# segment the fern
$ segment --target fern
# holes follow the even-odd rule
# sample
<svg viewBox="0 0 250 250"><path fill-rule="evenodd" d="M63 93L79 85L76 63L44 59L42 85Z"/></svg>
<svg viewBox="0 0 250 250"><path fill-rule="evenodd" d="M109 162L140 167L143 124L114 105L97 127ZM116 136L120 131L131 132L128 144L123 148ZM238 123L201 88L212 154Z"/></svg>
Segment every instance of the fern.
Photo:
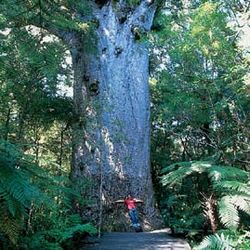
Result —
<svg viewBox="0 0 250 250"><path fill-rule="evenodd" d="M1 216L0 225L0 231L8 237L12 243L16 244L17 239L20 232L23 226L23 220L28 217L27 210L30 206L33 200L36 200L37 205L39 205L39 201L43 202L45 201L43 192L35 185L31 182L33 177L34 179L36 170L37 170L37 177L41 175L40 169L31 162L29 160L17 147L1 139L0 144L0 197L1 201L0 212Z"/></svg>
<svg viewBox="0 0 250 250"><path fill-rule="evenodd" d="M2 165L0 169L1 178L0 181L0 196L6 200L8 205L8 209L10 213L14 216L16 215L16 210L13 206L13 204L16 204L16 208L20 206L28 208L32 200L41 197L41 193L39 189L31 183L31 174L26 171L24 171L19 167Z"/></svg>
<svg viewBox="0 0 250 250"><path fill-rule="evenodd" d="M63 250L63 248L61 247L59 242L51 242L46 239L46 235L45 235L41 233L37 233L29 237L25 237L22 242L21 247L22 245L22 249L41 249L41 245L43 250Z"/></svg>
<svg viewBox="0 0 250 250"><path fill-rule="evenodd" d="M77 233L87 233L94 234L96 233L96 229L90 224L77 224L75 225L70 227L62 228L64 229L59 228L46 231L43 232L44 234L49 236L50 239L54 239L57 242L61 243L71 238Z"/></svg>
<svg viewBox="0 0 250 250"><path fill-rule="evenodd" d="M221 181L214 184L215 189L218 191L223 191L233 193L248 195L250 196L250 188L249 184L243 183L241 181L231 180L229 181L225 180L221 180Z"/></svg>
<svg viewBox="0 0 250 250"><path fill-rule="evenodd" d="M28 237L24 238L23 242L26 246L26 249L31 249L40 248L42 243L44 249L63 249L61 245L68 244L73 237L79 235L86 233L91 234L91 235L96 233L96 229L90 224L81 224L81 220L78 215L72 215L68 217L62 216L52 217L56 220L54 225L50 225L48 230L40 230L34 234ZM46 222L49 223L48 217ZM70 248L72 249L72 245Z"/></svg>
<svg viewBox="0 0 250 250"><path fill-rule="evenodd" d="M232 204L233 204L240 210L244 211L244 212L249 214L250 216L250 198L249 196L239 195L234 195L230 197L231 199Z"/></svg>
<svg viewBox="0 0 250 250"><path fill-rule="evenodd" d="M21 224L20 220L15 219L8 215L8 214L5 210L1 209L0 210L0 222L1 220L0 227L0 232L3 232L11 241L16 246L18 239L21 228Z"/></svg>
<svg viewBox="0 0 250 250"><path fill-rule="evenodd" d="M227 236L223 236L225 235L222 233L219 235L217 234L205 237L203 241L201 242L199 246L195 247L194 250L210 250L208 249L215 250L232 250L234 249L233 245L233 241Z"/></svg>
<svg viewBox="0 0 250 250"><path fill-rule="evenodd" d="M241 210L249 214L250 214L250 202L249 197L237 195L233 196L225 196L220 200L218 204L219 210L219 216L222 223L228 228L236 229L239 223L240 218L238 210Z"/></svg>
<svg viewBox="0 0 250 250"><path fill-rule="evenodd" d="M239 209L250 215L250 187L248 182L249 178L249 173L241 169L230 166L226 166L216 165L208 162L199 161L195 162L183 162L175 164L170 165L169 167L165 167L163 170L162 185L172 187L178 184L181 184L183 180L194 173L198 174L198 176L202 174L206 174L208 179L210 179L211 187L212 190L216 191L216 195L219 199L218 205L218 209L219 217L222 223L225 227L233 229L237 229L240 220L239 213Z"/></svg>
<svg viewBox="0 0 250 250"><path fill-rule="evenodd" d="M249 178L249 173L248 173L245 171L235 167L229 166L213 165L209 172L209 176L211 179L211 180L215 182L223 180L242 180L247 181Z"/></svg>
<svg viewBox="0 0 250 250"><path fill-rule="evenodd" d="M218 209L220 219L223 224L228 228L237 229L237 227L239 223L239 216L237 208L232 202L231 204L231 198L227 196L225 196L218 202L218 206L219 210Z"/></svg>
<svg viewBox="0 0 250 250"><path fill-rule="evenodd" d="M194 173L200 173L200 174L207 171L207 169L212 167L211 163L207 162L180 162L182 163L173 164L163 169L163 173L165 173L168 171L170 171L170 173L165 174L162 178L162 183L164 186L167 185L173 186L180 182L185 178L190 175Z"/></svg>

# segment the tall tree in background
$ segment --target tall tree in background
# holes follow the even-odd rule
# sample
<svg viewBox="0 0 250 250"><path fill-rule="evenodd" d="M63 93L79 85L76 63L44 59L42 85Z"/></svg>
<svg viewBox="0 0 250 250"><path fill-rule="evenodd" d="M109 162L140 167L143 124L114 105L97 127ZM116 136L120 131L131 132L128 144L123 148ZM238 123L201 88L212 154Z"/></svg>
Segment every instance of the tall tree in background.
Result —
<svg viewBox="0 0 250 250"><path fill-rule="evenodd" d="M9 27L32 24L42 28L62 39L67 45L71 53L74 73L74 99L76 115L74 130L73 162L72 167L72 179L79 185L87 178L90 182L89 188L82 194L90 196L93 202L88 211L93 218L100 221L102 210L109 206L114 199L125 195L129 192L145 200L144 211L146 220L149 224L156 224L157 213L153 204L153 191L150 171L149 152L149 140L150 132L149 113L148 66L148 55L146 47L140 40L142 35L150 30L158 1L145 0L141 1L70 1L70 0L51 2L41 0L25 1L19 4L9 0L1 5L6 12L5 16ZM111 215L107 213L109 219L105 219L106 224L110 224ZM14 9L10 12L9 7L12 2ZM118 218L115 218L117 224Z"/></svg>

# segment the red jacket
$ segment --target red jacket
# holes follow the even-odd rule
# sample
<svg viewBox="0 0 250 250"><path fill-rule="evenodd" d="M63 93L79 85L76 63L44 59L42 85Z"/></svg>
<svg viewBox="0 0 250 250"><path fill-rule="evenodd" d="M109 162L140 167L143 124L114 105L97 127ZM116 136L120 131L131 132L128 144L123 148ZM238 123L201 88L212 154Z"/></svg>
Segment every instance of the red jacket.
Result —
<svg viewBox="0 0 250 250"><path fill-rule="evenodd" d="M132 209L136 208L136 200L132 198L130 198L132 199L128 198L124 200L124 202L128 209Z"/></svg>

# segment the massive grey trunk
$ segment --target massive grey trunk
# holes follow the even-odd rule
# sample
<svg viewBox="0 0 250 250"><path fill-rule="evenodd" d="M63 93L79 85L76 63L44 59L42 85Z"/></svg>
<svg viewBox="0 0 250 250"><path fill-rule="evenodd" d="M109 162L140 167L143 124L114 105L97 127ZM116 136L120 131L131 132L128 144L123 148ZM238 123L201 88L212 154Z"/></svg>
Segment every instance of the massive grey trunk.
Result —
<svg viewBox="0 0 250 250"><path fill-rule="evenodd" d="M80 118L74 137L74 148L72 178L77 181L86 179L90 181L85 195L90 195L92 202L87 213L105 228L114 228L121 229L126 220L123 216L124 212L119 209L112 204L116 199L120 199L129 193L146 201L142 208L143 214L143 221L145 226L155 226L157 213L154 207L153 192L150 169L149 149L150 131L150 107L148 77L148 52L144 44L139 39L142 34L150 29L155 9L153 5L150 5L145 0L132 11L125 6L108 4L93 10L94 15L98 21L98 27L94 41L97 45L96 49L90 52L83 44L71 50L75 75L74 97L77 112Z"/></svg>

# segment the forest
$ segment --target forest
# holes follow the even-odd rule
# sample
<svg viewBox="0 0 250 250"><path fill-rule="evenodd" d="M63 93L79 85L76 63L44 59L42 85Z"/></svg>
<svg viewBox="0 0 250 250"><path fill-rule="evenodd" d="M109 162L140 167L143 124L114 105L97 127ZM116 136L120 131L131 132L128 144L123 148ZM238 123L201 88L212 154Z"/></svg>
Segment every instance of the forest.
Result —
<svg viewBox="0 0 250 250"><path fill-rule="evenodd" d="M78 249L85 238L101 236L103 232L124 232L129 230L129 220L124 207L114 205L115 200L122 199L129 194L144 200L144 204L137 207L144 232L162 228L170 228L173 235L179 235L187 240L193 249L236 250L250 250L250 59L250 2L246 0L0 0L0 249L46 249Z"/></svg>

